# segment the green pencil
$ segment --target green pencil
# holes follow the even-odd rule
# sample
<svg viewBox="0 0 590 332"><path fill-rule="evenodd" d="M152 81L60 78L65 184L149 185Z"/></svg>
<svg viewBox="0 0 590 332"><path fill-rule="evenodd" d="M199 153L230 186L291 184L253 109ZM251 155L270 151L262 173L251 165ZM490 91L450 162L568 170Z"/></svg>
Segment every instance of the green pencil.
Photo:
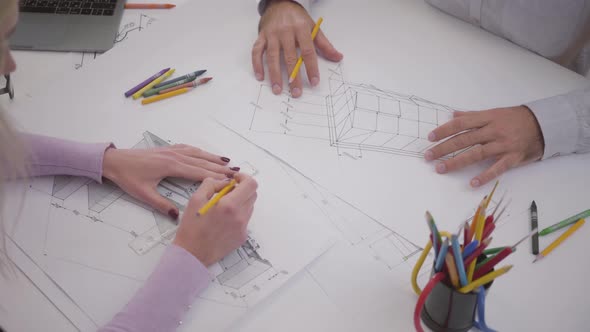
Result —
<svg viewBox="0 0 590 332"><path fill-rule="evenodd" d="M590 216L590 209L587 210L582 212L574 216L568 218L564 220L546 228L540 231L539 234L540 236L544 236L552 233L560 229L568 226L575 223L576 222L580 219L582 219L586 218Z"/></svg>
<svg viewBox="0 0 590 332"><path fill-rule="evenodd" d="M144 92L142 97L149 97L157 94L161 91L177 86L194 81L197 77L192 77L181 80L168 84L166 84L158 88L153 88Z"/></svg>

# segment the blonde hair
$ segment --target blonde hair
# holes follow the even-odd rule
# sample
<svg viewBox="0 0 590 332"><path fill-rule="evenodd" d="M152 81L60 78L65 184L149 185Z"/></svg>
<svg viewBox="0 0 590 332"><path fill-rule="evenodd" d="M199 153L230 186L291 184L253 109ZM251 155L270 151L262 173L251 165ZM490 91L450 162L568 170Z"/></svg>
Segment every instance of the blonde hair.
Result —
<svg viewBox="0 0 590 332"><path fill-rule="evenodd" d="M26 153L23 145L16 132L10 123L4 110L0 107L0 212L4 211L4 197L5 181L25 177L27 173L25 166ZM7 235L5 230L4 215L0 213L0 274L6 277L6 273L12 266L8 257L6 247L6 241ZM10 11L16 4L16 0L9 0L7 1L0 1L0 22L10 15ZM0 64L4 62L3 55L0 51ZM4 37L0 35L1 42Z"/></svg>

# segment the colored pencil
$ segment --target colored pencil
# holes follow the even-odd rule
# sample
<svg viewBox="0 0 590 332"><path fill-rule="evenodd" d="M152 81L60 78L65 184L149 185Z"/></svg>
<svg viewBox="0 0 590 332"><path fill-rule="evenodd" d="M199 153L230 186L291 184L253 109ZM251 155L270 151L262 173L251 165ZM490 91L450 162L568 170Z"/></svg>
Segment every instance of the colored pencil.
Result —
<svg viewBox="0 0 590 332"><path fill-rule="evenodd" d="M533 201L530 208L531 224L531 229L537 229L538 227L538 217L537 206L535 202L536 201ZM531 247L532 245L532 252L535 256L539 254L539 234L537 233L532 236Z"/></svg>
<svg viewBox="0 0 590 332"><path fill-rule="evenodd" d="M487 209L498 186L499 182L499 180L497 180L491 192L488 196L488 197L484 206L485 209Z"/></svg>
<svg viewBox="0 0 590 332"><path fill-rule="evenodd" d="M446 238L442 245L435 262L435 272L439 272L442 270L447 252L448 252L449 243L449 239L447 238Z"/></svg>
<svg viewBox="0 0 590 332"><path fill-rule="evenodd" d="M197 71L186 74L176 78L165 81L155 85L154 88L160 88L166 85L177 82L183 80L192 78L196 78L200 76L206 72L208 70L197 70Z"/></svg>
<svg viewBox="0 0 590 332"><path fill-rule="evenodd" d="M460 287L459 283L459 279L455 262L453 256L450 251L446 254L445 260L451 281L451 283L455 289Z"/></svg>
<svg viewBox="0 0 590 332"><path fill-rule="evenodd" d="M490 236L491 234L495 229L495 223L492 222L485 226L482 237L484 239Z"/></svg>
<svg viewBox="0 0 590 332"><path fill-rule="evenodd" d="M124 93L125 97L128 97L132 95L144 87L148 84L164 74L170 70L170 68L166 68L153 75L137 85L126 92Z"/></svg>
<svg viewBox="0 0 590 332"><path fill-rule="evenodd" d="M455 259L455 263L458 275L459 275L459 280L462 287L466 286L468 284L462 257L458 242L457 235L452 235L451 239L454 259Z"/></svg>
<svg viewBox="0 0 590 332"><path fill-rule="evenodd" d="M474 215L472 222L471 222L469 234L470 234L468 241L466 239L466 244L468 244L472 239L475 234L476 230L477 222L482 211L483 205L484 205L487 198L487 196L485 196L478 206L478 207Z"/></svg>
<svg viewBox="0 0 590 332"><path fill-rule="evenodd" d="M141 97L145 91L149 90L150 89L155 85L161 82L172 75L174 73L175 69L170 69L165 73L151 82L149 83L139 90L132 95L133 99L137 99Z"/></svg>
<svg viewBox="0 0 590 332"><path fill-rule="evenodd" d="M462 258L465 259L474 252L477 248L479 244L479 241L475 240L474 240L466 246L464 246L462 254Z"/></svg>
<svg viewBox="0 0 590 332"><path fill-rule="evenodd" d="M586 218L590 216L590 209L587 210L582 212L574 216L568 218L564 220L546 228L540 231L539 234L540 236L544 236L552 233L560 229L568 226L575 223L580 219L582 219Z"/></svg>
<svg viewBox="0 0 590 332"><path fill-rule="evenodd" d="M489 273L482 277L457 290L462 293L468 293L472 291L476 288L484 285L488 283L506 273L512 268L512 265L508 265Z"/></svg>
<svg viewBox="0 0 590 332"><path fill-rule="evenodd" d="M568 238L575 232L585 223L585 219L581 219L572 226L565 232L561 235L546 248L540 253L538 254L533 262L533 263L545 257Z"/></svg>
<svg viewBox="0 0 590 332"><path fill-rule="evenodd" d="M492 238L491 237L486 239L485 239L471 255L464 260L464 265L467 266L471 264L472 262L476 262L478 258L489 244L491 242Z"/></svg>
<svg viewBox="0 0 590 332"><path fill-rule="evenodd" d="M187 83L194 81L197 78L189 78L182 80L178 81L168 84L162 86L158 88L154 87L152 89L148 90L143 93L143 97L149 97L157 94L164 90L168 89Z"/></svg>
<svg viewBox="0 0 590 332"><path fill-rule="evenodd" d="M508 247L495 247L497 248L492 248L484 250L483 253L485 255L492 255L497 253Z"/></svg>
<svg viewBox="0 0 590 332"><path fill-rule="evenodd" d="M164 94L159 94L142 100L142 105L145 105L165 99L177 96L188 92L192 90L192 88L184 88L177 90Z"/></svg>
<svg viewBox="0 0 590 332"><path fill-rule="evenodd" d="M171 9L176 7L176 5L172 4L162 4L142 3L126 3L124 7L126 9Z"/></svg>
<svg viewBox="0 0 590 332"><path fill-rule="evenodd" d="M212 77L206 77L197 81L189 82L180 85L175 87L168 88L159 92L159 94L169 93L170 92L184 88L195 88L212 80Z"/></svg>
<svg viewBox="0 0 590 332"><path fill-rule="evenodd" d="M210 200L202 207L198 210L198 215L203 215L207 213L214 205L218 203L220 199L226 195L234 188L237 183L236 179L232 179L228 185L227 185L222 189Z"/></svg>
<svg viewBox="0 0 590 332"><path fill-rule="evenodd" d="M500 262L508 256L515 251L515 248L509 247L507 247L494 256L489 261L484 264L478 269L477 268L473 276L473 279L476 280L480 278L489 272Z"/></svg>
<svg viewBox="0 0 590 332"><path fill-rule="evenodd" d="M295 79L300 69L301 65L303 61L302 56L299 56L298 60L290 75L289 80L289 84L291 84ZM316 23L312 31L311 35L312 41L315 40L321 24L323 22L323 18L321 16Z"/></svg>

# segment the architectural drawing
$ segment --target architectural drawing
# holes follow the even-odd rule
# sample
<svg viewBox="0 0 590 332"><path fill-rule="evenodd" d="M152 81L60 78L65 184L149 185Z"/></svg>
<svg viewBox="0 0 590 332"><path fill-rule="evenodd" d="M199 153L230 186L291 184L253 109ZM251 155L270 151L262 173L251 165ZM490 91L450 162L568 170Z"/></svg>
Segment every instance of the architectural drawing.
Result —
<svg viewBox="0 0 590 332"><path fill-rule="evenodd" d="M140 280L146 276L124 267L117 266L97 256L94 264L92 255L87 253L65 252L61 247L61 242L75 241L75 239L67 239L67 229L72 226L63 220L73 220L79 222L90 222L100 228L107 227L110 233L116 233L108 237L129 238L127 250L134 254L121 253L131 258L145 256L155 247L169 245L177 229L177 223L167 216L159 213L146 204L138 201L125 193L112 182L106 181L101 184L86 178L70 176L55 176L50 178L43 178L31 184L29 189L33 194L48 197L49 206L47 226L43 251L45 257L57 258L73 264L83 265L93 269L112 272L130 279ZM280 275L289 274L285 270L277 271L269 260L265 259L260 253L260 244L250 235L243 245L209 268L212 276L212 284L208 291L202 294L202 298L241 307L249 307L249 295L263 287L265 283ZM160 183L157 190L183 211L192 195L199 188L199 183L173 178L167 178ZM150 132L145 132L141 141L134 148L146 148L166 146L171 144ZM248 163L243 169L256 172L255 168ZM136 221L131 221L132 216L142 216ZM120 218L126 214L129 219ZM87 233L90 238L95 234ZM101 231L95 231L97 236Z"/></svg>
<svg viewBox="0 0 590 332"><path fill-rule="evenodd" d="M120 43L128 39L130 35L135 32L139 32L148 27L157 20L155 17L147 15L143 13L135 13L126 11L124 15L118 32L115 38L115 47ZM102 53L94 52L82 52L74 54L74 69L78 69L83 68L84 64L97 58Z"/></svg>
<svg viewBox="0 0 590 332"><path fill-rule="evenodd" d="M337 150L339 155L347 155L355 159L362 158L363 152L370 151L416 157L422 157L425 151L436 143L428 141L427 136L430 131L451 119L454 110L446 106L434 103L415 96L408 96L377 88L371 85L345 82L340 66L330 71L329 82L329 95L321 95L308 93L296 99L284 93L281 99L274 97L269 86L261 85L256 101L251 103L253 110L249 129L254 132L280 134L325 141Z"/></svg>

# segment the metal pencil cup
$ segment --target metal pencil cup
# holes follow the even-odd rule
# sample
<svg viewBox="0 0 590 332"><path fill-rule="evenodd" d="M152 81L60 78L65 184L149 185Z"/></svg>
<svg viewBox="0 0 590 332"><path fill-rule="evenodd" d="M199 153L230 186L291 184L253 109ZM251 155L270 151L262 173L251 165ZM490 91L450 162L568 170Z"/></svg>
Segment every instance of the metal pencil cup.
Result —
<svg viewBox="0 0 590 332"><path fill-rule="evenodd" d="M445 284L444 282L439 282L433 289L426 300L425 305L421 313L422 321L431 329L436 332L459 332L468 331L473 327L477 303L477 295L473 292L466 294L461 293Z"/></svg>
<svg viewBox="0 0 590 332"><path fill-rule="evenodd" d="M462 293L451 287L444 282L439 282L433 289L426 300L424 307L421 313L421 319L430 329L436 332L465 332L473 328L477 306L477 293L471 292L466 294ZM480 255L477 259L478 263L486 259L487 255ZM493 283L492 281L484 285L486 292Z"/></svg>

